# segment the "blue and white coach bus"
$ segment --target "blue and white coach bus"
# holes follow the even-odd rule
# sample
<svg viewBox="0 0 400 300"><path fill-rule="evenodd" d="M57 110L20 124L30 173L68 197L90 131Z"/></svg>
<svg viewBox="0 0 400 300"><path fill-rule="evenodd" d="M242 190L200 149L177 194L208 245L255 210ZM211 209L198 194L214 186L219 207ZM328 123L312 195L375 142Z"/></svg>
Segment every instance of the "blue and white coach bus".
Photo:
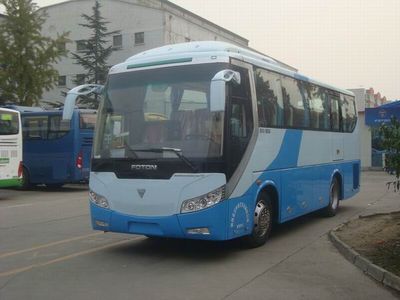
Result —
<svg viewBox="0 0 400 300"><path fill-rule="evenodd" d="M99 107L90 178L90 205L93 228L97 230L166 237L217 240L226 240L242 237L250 247L260 246L267 240L274 222L281 223L320 209L327 216L335 215L340 201L350 198L360 190L360 165L356 107L353 93L308 78L270 58L254 52L221 42L192 42L167 46L140 53L111 68L103 93L104 97Z"/></svg>

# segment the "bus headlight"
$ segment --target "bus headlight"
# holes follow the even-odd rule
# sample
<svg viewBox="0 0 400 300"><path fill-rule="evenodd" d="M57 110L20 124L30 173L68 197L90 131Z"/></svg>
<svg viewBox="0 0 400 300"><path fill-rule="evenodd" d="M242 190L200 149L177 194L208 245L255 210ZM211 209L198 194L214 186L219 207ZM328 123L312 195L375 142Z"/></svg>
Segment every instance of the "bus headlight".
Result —
<svg viewBox="0 0 400 300"><path fill-rule="evenodd" d="M224 200L225 194L225 186L222 186L204 195L187 200L185 200L182 204L181 209L181 213L193 212L196 211L204 209L212 206Z"/></svg>
<svg viewBox="0 0 400 300"><path fill-rule="evenodd" d="M89 193L89 197L90 201L96 205L101 207L104 208L109 208L109 206L108 202L106 198L90 190Z"/></svg>

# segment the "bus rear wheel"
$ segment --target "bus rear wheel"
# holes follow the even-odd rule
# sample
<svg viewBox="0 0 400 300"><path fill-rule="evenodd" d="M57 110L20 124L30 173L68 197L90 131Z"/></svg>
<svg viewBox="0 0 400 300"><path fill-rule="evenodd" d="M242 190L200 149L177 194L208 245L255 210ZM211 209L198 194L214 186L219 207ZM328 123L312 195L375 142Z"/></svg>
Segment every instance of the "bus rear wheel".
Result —
<svg viewBox="0 0 400 300"><path fill-rule="evenodd" d="M261 246L266 243L270 235L272 227L273 219L273 209L270 197L266 194L262 194L258 200L255 207L254 214L254 224L253 229L251 234L243 238L244 244L249 248L255 248Z"/></svg>
<svg viewBox="0 0 400 300"><path fill-rule="evenodd" d="M336 215L339 206L340 194L340 188L339 183L336 177L334 177L330 186L329 195L329 204L321 211L323 216L328 217L332 217Z"/></svg>
<svg viewBox="0 0 400 300"><path fill-rule="evenodd" d="M60 188L65 184L61 183L55 183L51 184L46 184L46 187L50 189L58 189Z"/></svg>
<svg viewBox="0 0 400 300"><path fill-rule="evenodd" d="M28 170L24 167L23 168L22 179L21 188L22 190L26 190L32 187L32 184L30 182L29 174Z"/></svg>

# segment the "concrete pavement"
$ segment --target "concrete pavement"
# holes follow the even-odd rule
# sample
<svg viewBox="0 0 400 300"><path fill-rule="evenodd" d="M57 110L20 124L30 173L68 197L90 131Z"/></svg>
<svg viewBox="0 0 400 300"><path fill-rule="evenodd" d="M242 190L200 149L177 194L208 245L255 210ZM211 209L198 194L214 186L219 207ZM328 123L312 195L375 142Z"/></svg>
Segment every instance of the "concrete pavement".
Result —
<svg viewBox="0 0 400 300"><path fill-rule="evenodd" d="M395 295L365 275L342 257L328 240L327 233L338 225L361 214L382 211L400 210L399 197L388 192L384 183L389 177L381 172L362 173L362 191L355 197L343 203L337 217L325 219L314 214L306 216L278 227L270 240L264 247L245 251L236 242L220 243L205 243L193 241L155 241L142 237L114 234L98 234L90 230L88 215L86 190L69 188L54 192L36 191L22 192L7 191L9 200L0 195L0 272L0 299L165 299L381 299L397 299Z"/></svg>

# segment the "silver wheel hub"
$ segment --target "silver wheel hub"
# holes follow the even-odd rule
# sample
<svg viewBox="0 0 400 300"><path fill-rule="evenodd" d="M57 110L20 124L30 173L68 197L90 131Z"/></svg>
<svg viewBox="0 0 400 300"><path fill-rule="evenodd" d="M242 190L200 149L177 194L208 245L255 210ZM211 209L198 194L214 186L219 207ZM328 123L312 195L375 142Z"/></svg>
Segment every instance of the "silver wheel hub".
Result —
<svg viewBox="0 0 400 300"><path fill-rule="evenodd" d="M336 210L337 206L338 208L339 197L338 188L337 190L336 185L332 185L331 188L331 205L332 209Z"/></svg>
<svg viewBox="0 0 400 300"><path fill-rule="evenodd" d="M259 201L261 202L258 202L255 209L254 218L254 230L257 236L264 236L268 232L270 224L271 217L271 213L263 201Z"/></svg>

